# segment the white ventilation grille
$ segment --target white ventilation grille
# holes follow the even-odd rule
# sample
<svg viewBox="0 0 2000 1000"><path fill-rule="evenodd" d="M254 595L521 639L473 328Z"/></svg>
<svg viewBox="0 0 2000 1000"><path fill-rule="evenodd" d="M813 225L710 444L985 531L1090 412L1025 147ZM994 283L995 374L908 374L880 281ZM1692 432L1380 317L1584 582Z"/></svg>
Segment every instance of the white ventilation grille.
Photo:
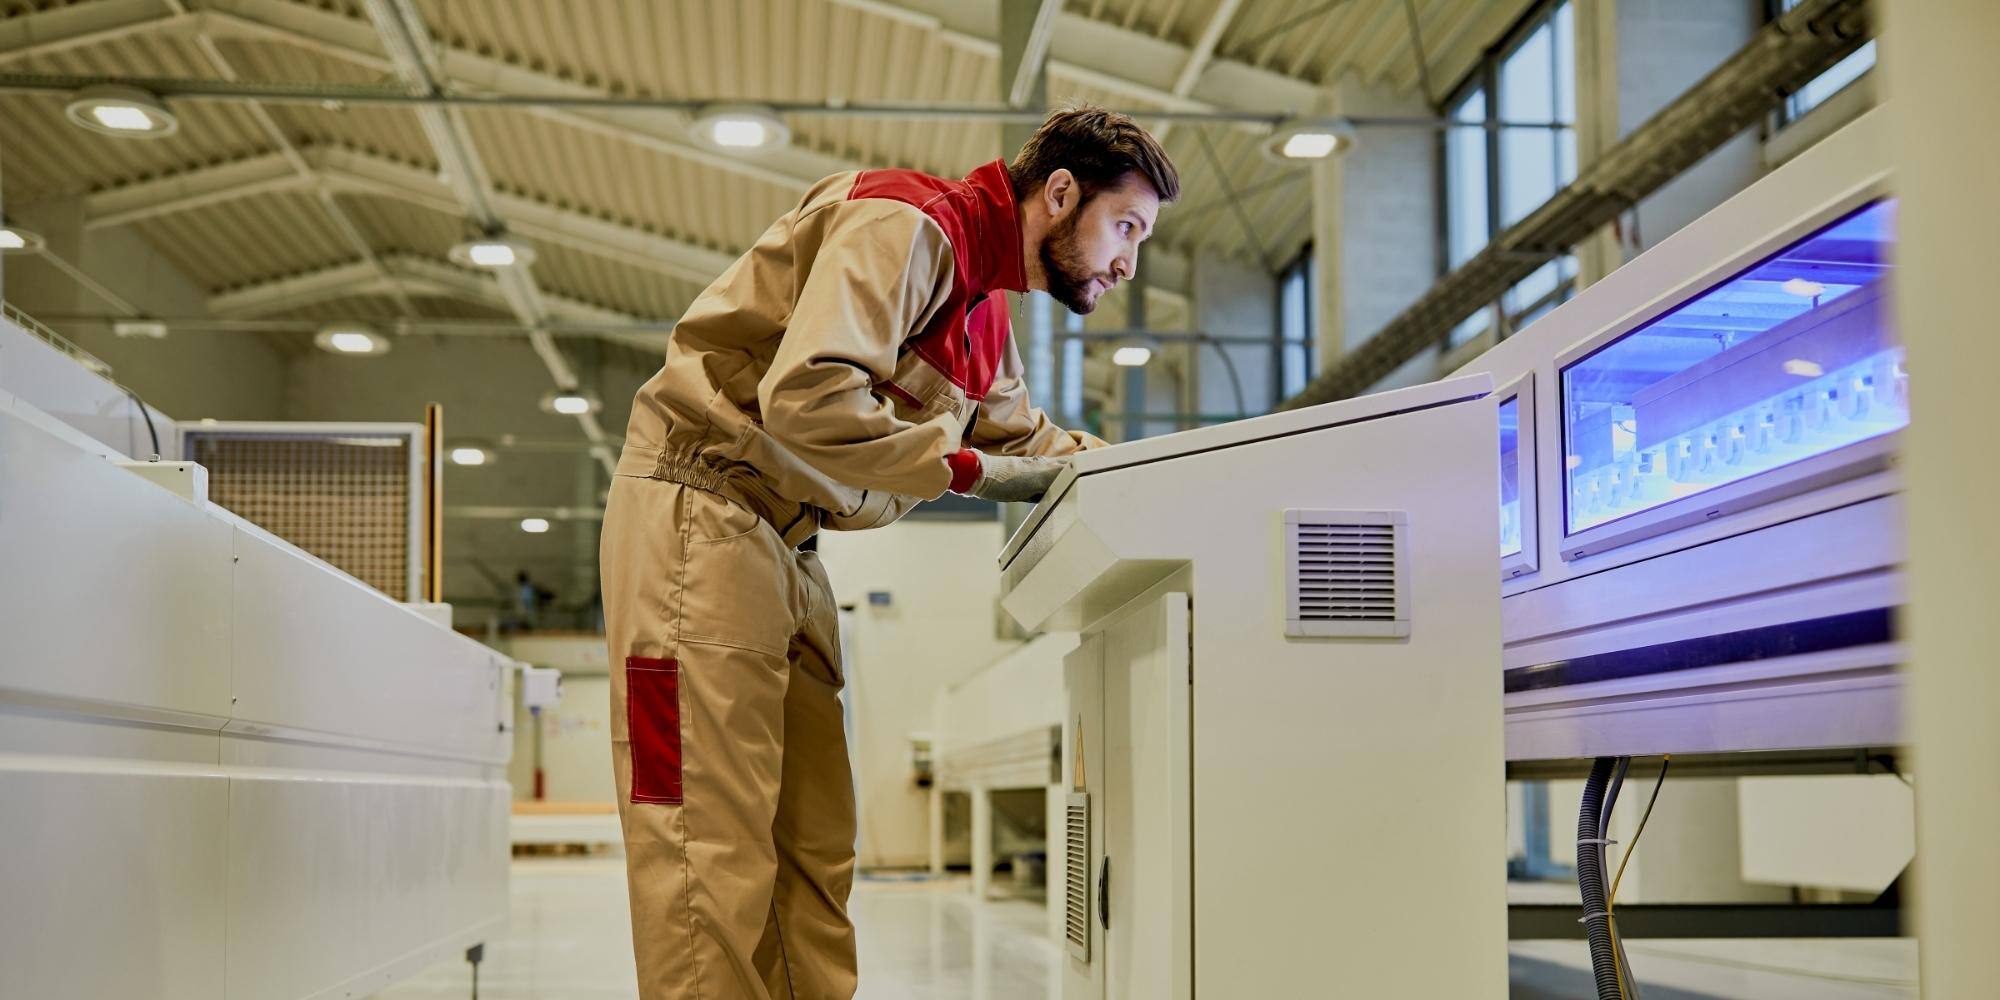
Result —
<svg viewBox="0 0 2000 1000"><path fill-rule="evenodd" d="M1090 958L1090 814L1088 793L1073 793L1068 796L1065 843L1065 933L1069 954L1081 961L1088 962Z"/></svg>
<svg viewBox="0 0 2000 1000"><path fill-rule="evenodd" d="M1407 513L1402 511L1292 510L1285 511L1285 548L1288 607L1286 635L1306 637L1405 637L1411 633L1407 593Z"/></svg>

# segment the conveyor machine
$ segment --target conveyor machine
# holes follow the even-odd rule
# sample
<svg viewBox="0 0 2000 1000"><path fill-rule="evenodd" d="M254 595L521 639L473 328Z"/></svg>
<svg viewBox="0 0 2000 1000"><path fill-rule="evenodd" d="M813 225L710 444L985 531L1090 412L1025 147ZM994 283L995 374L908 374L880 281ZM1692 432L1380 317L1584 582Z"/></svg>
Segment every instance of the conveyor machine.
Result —
<svg viewBox="0 0 2000 1000"><path fill-rule="evenodd" d="M1501 576L1507 757L1520 762L1635 755L1783 751L1799 754L1892 748L1902 737L1894 612L1902 600L1903 519L1896 452L1908 415L1909 380L1888 296L1896 206L1889 187L1890 137L1883 111L1859 119L1460 370L1493 376L1502 431Z"/></svg>

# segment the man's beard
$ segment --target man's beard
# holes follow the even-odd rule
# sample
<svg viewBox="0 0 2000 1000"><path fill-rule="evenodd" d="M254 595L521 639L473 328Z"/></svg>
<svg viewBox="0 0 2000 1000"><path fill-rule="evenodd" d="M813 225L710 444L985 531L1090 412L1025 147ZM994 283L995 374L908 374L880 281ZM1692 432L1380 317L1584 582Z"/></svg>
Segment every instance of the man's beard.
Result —
<svg viewBox="0 0 2000 1000"><path fill-rule="evenodd" d="M1077 223L1084 206L1080 205L1070 215L1054 226L1043 237L1038 252L1049 295L1074 314L1085 315L1094 310L1096 302L1087 296L1091 283L1105 276L1093 270L1076 245Z"/></svg>

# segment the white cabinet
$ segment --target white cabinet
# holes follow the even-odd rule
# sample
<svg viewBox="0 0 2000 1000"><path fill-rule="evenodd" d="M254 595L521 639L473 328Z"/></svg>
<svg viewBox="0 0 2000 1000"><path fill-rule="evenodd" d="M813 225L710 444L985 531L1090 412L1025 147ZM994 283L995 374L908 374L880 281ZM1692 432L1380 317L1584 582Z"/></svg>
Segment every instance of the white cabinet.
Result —
<svg viewBox="0 0 2000 1000"><path fill-rule="evenodd" d="M1064 1000L1504 995L1506 976L1499 605L1491 564L1498 541L1495 409L1484 377L1446 382L1085 453L1002 553L1006 608L1027 627L1075 627L1084 638L1066 661L1065 777L1088 816L1077 864L1062 873L1067 936L1088 938L1065 951Z"/></svg>

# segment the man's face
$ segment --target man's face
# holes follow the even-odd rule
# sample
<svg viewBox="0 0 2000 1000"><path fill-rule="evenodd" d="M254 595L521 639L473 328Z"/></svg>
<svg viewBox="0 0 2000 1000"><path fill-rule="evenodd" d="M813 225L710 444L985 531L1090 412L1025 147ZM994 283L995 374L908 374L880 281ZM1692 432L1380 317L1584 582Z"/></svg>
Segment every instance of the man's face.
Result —
<svg viewBox="0 0 2000 1000"><path fill-rule="evenodd" d="M1101 296L1119 281L1131 278L1136 272L1140 243L1150 236L1159 211L1159 198L1140 174L1128 174L1117 186L1101 190L1086 200L1071 186L1061 214L1051 223L1037 250L1050 296L1079 315L1093 312Z"/></svg>

